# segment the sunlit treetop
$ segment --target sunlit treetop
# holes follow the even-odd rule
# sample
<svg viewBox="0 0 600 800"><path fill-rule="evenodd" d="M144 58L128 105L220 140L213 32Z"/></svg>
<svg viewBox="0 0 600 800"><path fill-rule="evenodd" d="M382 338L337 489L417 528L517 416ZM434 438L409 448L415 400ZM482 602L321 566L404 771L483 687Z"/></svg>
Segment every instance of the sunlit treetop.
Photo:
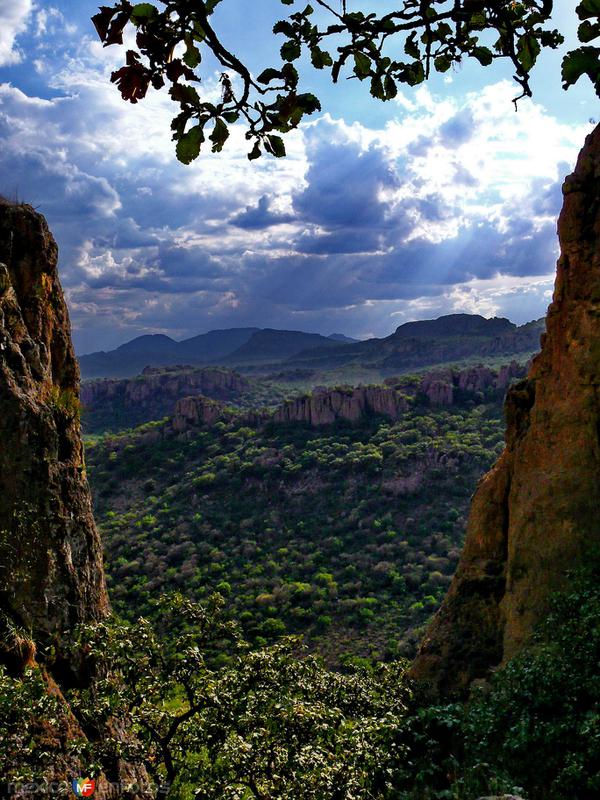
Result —
<svg viewBox="0 0 600 800"><path fill-rule="evenodd" d="M168 84L170 97L180 107L171 124L178 159L187 164L197 158L207 137L213 152L220 152L229 136L229 125L242 122L249 145L248 159L259 158L263 151L280 158L286 153L282 135L298 127L304 117L322 109L318 97L300 90L300 76L294 63L307 51L314 69L330 71L334 84L344 75L368 83L372 96L385 101L396 97L399 84L414 86L428 79L432 72L445 72L469 58L486 67L499 58L511 62L518 90L515 102L531 93L529 76L543 47L555 49L564 41L559 31L547 27L553 11L553 0L400 0L398 10L380 15L357 10L359 3L346 0L312 0L323 11L316 16L314 7L295 0L279 0L290 8L290 15L274 24L273 33L282 37L281 63L255 75L223 42L210 21L215 9L223 0L163 0L135 4L121 0L104 7L92 18L103 45L123 45L123 34L128 25L135 27L135 49L126 50L125 64L110 76L125 100L135 103L145 97L149 88L159 89ZM600 48L590 44L600 36L600 0L582 0L576 10L581 23L577 32L582 45L564 57L561 76L565 90L587 74L600 96ZM201 87L203 58L210 53L220 66L221 98L208 100Z"/></svg>

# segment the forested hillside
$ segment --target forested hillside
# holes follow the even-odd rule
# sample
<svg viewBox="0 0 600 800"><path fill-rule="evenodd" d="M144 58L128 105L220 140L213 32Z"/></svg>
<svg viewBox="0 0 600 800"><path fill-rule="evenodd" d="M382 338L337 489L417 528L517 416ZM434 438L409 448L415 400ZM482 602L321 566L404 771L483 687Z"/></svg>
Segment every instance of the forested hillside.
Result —
<svg viewBox="0 0 600 800"><path fill-rule="evenodd" d="M151 601L162 591L176 588L197 599L217 590L227 598L230 615L242 622L247 635L258 644L289 632L303 633L332 662L355 655L383 658L412 654L422 625L439 605L453 574L462 545L465 517L476 482L502 449L501 399L466 391L461 402L445 409L430 403L425 395L414 396L398 421L371 414L356 422L341 421L318 427L294 423L251 426L239 415L177 435L161 433L160 423L115 436L100 437L88 444L88 468L107 554L108 579L114 607L123 615L153 615Z"/></svg>

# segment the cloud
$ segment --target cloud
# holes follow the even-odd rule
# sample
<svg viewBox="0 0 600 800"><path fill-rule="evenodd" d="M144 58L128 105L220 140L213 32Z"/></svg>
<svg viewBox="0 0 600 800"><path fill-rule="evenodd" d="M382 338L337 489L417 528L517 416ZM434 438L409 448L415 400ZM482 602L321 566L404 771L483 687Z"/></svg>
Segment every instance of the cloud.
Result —
<svg viewBox="0 0 600 800"><path fill-rule="evenodd" d="M22 60L22 52L17 48L15 43L18 36L25 31L33 5L32 0L10 0L10 2L4 3L0 7L0 66L15 64Z"/></svg>
<svg viewBox="0 0 600 800"><path fill-rule="evenodd" d="M441 100L423 88L398 108L398 117L376 128L321 116L290 138L287 159L248 163L243 132L235 128L223 155L206 154L188 168L176 163L168 129L173 110L165 93L156 93L134 108L123 103L107 78L118 57L84 36L71 37L63 53L53 48L57 15L44 5L36 17L40 38L32 34L32 48L43 47L45 86L41 92L0 84L0 190L31 201L45 213L60 245L61 269L80 351L106 348L146 331L184 337L215 327L246 325L299 328L327 333L336 328L353 335L385 335L406 319L457 310L487 309L521 320L542 314L556 256L555 220L561 200L560 185L584 138L584 128L559 122L534 103L523 103L517 116L510 111L513 86L502 81L474 94Z"/></svg>
<svg viewBox="0 0 600 800"><path fill-rule="evenodd" d="M241 228L252 229L260 229L282 224L289 223L294 221L294 216L288 213L275 213L271 211L271 199L265 194L260 197L256 206L247 206L244 211L233 216L230 220L230 224Z"/></svg>

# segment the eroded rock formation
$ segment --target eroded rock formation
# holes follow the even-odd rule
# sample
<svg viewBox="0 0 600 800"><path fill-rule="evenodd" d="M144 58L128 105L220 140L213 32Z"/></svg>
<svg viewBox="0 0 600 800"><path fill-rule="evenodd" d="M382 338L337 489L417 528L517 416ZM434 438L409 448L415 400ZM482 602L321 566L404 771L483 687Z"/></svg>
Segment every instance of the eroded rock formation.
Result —
<svg viewBox="0 0 600 800"><path fill-rule="evenodd" d="M91 498L86 477L79 420L79 373L71 342L69 318L57 272L57 247L43 217L28 206L0 202L0 662L16 675L27 665L39 664L48 692L60 698L60 687L79 685L89 680L88 665L64 648L65 634L77 624L102 619L109 611L105 586L100 539L92 515ZM31 736L39 735L58 751L53 773L47 780L69 779L88 767L62 754L60 744L85 735L65 703L55 720L41 720L40 732L28 731ZM112 780L144 778L120 762L116 764ZM114 791L101 775L95 796L103 798L125 795Z"/></svg>
<svg viewBox="0 0 600 800"><path fill-rule="evenodd" d="M171 423L172 429L178 433L184 432L190 428L206 425L210 426L225 416L225 408L223 404L206 397L201 396L192 396L183 398L176 403L175 410Z"/></svg>
<svg viewBox="0 0 600 800"><path fill-rule="evenodd" d="M506 449L495 466L482 480L473 499L463 554L449 593L426 634L413 668L413 675L439 691L465 691L474 678L484 677L492 668L512 657L530 640L533 629L548 609L549 596L567 582L569 571L586 559L600 540L600 127L587 139L574 172L564 183L564 204L558 225L561 250L553 300L549 310L541 353L534 359L527 377L508 392L506 404L507 422Z"/></svg>
<svg viewBox="0 0 600 800"><path fill-rule="evenodd" d="M526 369L513 360L511 363L503 366L497 371L481 365L465 368L461 370L447 368L426 373L421 380L420 391L425 394L432 405L452 405L456 402L466 399L467 395L483 394L491 390L502 394L515 379L525 377Z"/></svg>
<svg viewBox="0 0 600 800"><path fill-rule="evenodd" d="M57 247L44 219L28 206L0 204L0 442L0 579L2 612L25 630L30 630L37 644L46 644L77 623L101 617L108 612L100 541L92 515L90 495L86 478L79 422L79 374L71 343L69 319L57 273Z"/></svg>
<svg viewBox="0 0 600 800"><path fill-rule="evenodd" d="M178 366L174 367L145 368L140 376L130 379L102 379L83 383L81 387L81 400L84 412L84 428L90 431L131 427L153 419L159 419L172 412L174 403L182 398L194 395L201 395L218 400L233 401L250 389L250 383L240 374L228 369L211 367L201 368Z"/></svg>
<svg viewBox="0 0 600 800"><path fill-rule="evenodd" d="M394 389L378 386L360 386L354 388L325 390L291 400L279 408L273 416L273 422L278 423L302 422L314 426L330 424L338 419L356 421L368 414L380 414L397 420L407 407L406 400Z"/></svg>

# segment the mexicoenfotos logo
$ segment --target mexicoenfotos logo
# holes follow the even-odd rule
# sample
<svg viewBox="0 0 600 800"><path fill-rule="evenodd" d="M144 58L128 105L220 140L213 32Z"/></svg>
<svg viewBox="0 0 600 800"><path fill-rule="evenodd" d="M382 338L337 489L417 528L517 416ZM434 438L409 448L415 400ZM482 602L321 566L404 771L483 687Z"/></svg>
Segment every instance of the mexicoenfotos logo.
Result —
<svg viewBox="0 0 600 800"><path fill-rule="evenodd" d="M88 797L92 796L95 790L95 780L88 778L75 778L72 782L72 786L74 794L79 797Z"/></svg>

